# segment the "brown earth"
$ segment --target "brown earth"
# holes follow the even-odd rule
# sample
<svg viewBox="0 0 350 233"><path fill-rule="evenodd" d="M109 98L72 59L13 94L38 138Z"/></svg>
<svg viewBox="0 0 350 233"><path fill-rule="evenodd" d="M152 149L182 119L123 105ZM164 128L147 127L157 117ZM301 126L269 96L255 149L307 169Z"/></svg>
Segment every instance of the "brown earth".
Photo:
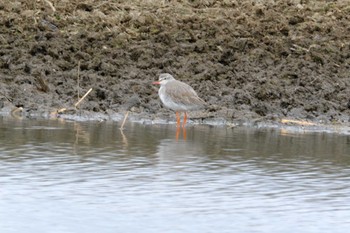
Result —
<svg viewBox="0 0 350 233"><path fill-rule="evenodd" d="M130 110L132 115L138 115L149 119L174 118L173 113L161 106L156 87L151 85L161 72L169 72L178 79L191 85L208 104L207 109L198 114L203 118L225 119L229 122L237 120L272 119L292 118L329 123L348 123L350 114L350 5L348 0L331 1L299 0L265 0L260 1L244 0L201 0L135 0L131 1L117 0L58 0L18 1L2 0L0 4L0 109L4 112L17 107L23 107L24 116L43 115L64 107L71 108L77 101L90 87L94 89L79 106L79 113L104 113L108 116Z"/></svg>

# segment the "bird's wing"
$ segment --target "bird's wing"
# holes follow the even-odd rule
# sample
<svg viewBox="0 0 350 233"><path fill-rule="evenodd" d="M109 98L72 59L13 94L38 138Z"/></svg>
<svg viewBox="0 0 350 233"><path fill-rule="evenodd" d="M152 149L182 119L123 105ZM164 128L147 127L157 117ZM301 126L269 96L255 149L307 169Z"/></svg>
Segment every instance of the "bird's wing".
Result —
<svg viewBox="0 0 350 233"><path fill-rule="evenodd" d="M166 89L167 89L167 93L172 99L176 99L179 104L188 105L202 105L206 103L197 95L197 94L193 89L193 88L185 83L175 80L176 84L167 86Z"/></svg>

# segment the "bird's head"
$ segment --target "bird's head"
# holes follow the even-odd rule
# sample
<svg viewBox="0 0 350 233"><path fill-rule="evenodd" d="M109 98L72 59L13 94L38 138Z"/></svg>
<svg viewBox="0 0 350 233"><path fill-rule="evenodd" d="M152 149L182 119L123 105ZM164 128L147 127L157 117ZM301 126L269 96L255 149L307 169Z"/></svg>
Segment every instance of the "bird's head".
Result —
<svg viewBox="0 0 350 233"><path fill-rule="evenodd" d="M173 76L171 74L167 73L162 73L161 75L160 73L159 80L155 82L153 82L153 84L162 85L163 85L172 80L175 80Z"/></svg>

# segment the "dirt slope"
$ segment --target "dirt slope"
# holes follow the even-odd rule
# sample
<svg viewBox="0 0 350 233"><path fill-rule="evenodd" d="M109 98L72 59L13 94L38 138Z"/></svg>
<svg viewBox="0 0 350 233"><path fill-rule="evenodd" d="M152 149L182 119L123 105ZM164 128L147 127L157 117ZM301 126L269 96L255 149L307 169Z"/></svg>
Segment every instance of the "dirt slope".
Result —
<svg viewBox="0 0 350 233"><path fill-rule="evenodd" d="M157 94L157 87L150 85L162 71L172 73L177 79L189 83L208 104L208 108L200 113L200 117L219 117L228 120L249 120L258 118L271 119L287 118L307 119L324 122L349 122L350 107L350 5L348 1L279 0L253 1L227 1L136 0L132 1L68 0L15 1L3 0L0 5L0 108L23 107L26 114L51 112L63 107L72 107L79 97L90 88L94 89L79 107L83 111L113 114L129 110L134 114L152 118L173 117L172 112L162 107Z"/></svg>

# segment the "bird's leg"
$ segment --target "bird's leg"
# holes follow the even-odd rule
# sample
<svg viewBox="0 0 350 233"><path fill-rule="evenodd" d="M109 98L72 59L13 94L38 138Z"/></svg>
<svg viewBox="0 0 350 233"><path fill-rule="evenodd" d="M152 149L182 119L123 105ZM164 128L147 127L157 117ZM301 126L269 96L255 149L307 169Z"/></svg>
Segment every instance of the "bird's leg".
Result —
<svg viewBox="0 0 350 233"><path fill-rule="evenodd" d="M181 129L183 130L183 138L185 142L187 138L186 128Z"/></svg>
<svg viewBox="0 0 350 233"><path fill-rule="evenodd" d="M177 127L180 127L180 116L179 112L176 112L176 115Z"/></svg>
<svg viewBox="0 0 350 233"><path fill-rule="evenodd" d="M187 114L188 113L184 112L184 118L182 127L185 127L187 120Z"/></svg>

